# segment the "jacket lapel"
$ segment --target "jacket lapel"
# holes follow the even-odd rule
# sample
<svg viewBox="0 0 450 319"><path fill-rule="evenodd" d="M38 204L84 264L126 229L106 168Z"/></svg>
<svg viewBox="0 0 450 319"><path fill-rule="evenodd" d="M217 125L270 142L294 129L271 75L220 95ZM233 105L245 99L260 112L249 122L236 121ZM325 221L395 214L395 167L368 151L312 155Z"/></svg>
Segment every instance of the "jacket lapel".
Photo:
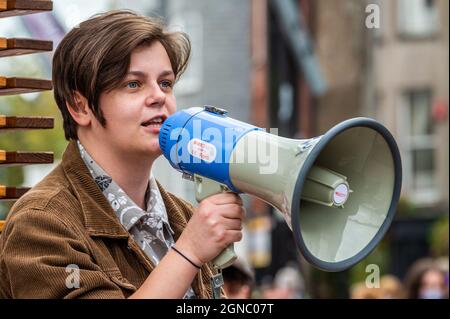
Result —
<svg viewBox="0 0 450 319"><path fill-rule="evenodd" d="M127 230L123 227L109 203L93 179L81 157L75 140L71 140L63 156L61 164L74 192L81 203L85 226L88 232L91 237L100 237L127 240L127 247L136 254L139 260L148 271L152 270L154 266L149 258L135 242Z"/></svg>
<svg viewBox="0 0 450 319"><path fill-rule="evenodd" d="M154 265L142 249L136 243L125 228L121 224L111 206L93 179L82 159L79 153L79 149L75 140L71 139L63 156L61 165L70 183L75 194L81 203L85 226L90 236L95 237L126 239L128 248L133 251L143 266L150 272L154 269ZM158 186L165 204L170 224L174 232L174 240L176 241L181 234L193 212L185 203L176 203L174 196L170 194L158 183ZM193 283L193 288L197 295L205 297L211 297L211 289L209 286L209 279L214 272L209 264L205 264L202 268Z"/></svg>
<svg viewBox="0 0 450 319"><path fill-rule="evenodd" d="M82 159L80 155L76 141L71 140L62 158L62 167L73 189L81 204L82 208L85 226L91 236L100 236L112 238L128 238L129 234L121 224L109 203L93 179Z"/></svg>

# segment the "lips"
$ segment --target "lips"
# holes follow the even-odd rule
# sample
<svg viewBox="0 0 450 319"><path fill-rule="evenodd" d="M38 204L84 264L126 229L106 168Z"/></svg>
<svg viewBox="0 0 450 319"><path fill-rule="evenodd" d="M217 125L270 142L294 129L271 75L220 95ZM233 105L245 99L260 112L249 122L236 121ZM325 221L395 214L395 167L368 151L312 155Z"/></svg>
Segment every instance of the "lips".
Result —
<svg viewBox="0 0 450 319"><path fill-rule="evenodd" d="M153 127L157 128L161 127L162 123L164 122L167 117L166 115L162 114L155 116L141 123L141 126L148 127Z"/></svg>

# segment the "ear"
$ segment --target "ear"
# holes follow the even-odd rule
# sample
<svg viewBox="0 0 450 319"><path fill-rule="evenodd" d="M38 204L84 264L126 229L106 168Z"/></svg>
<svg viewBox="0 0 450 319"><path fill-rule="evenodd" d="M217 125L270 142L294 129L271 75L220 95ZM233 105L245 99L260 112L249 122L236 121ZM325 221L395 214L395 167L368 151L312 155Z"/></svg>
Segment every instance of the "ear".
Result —
<svg viewBox="0 0 450 319"><path fill-rule="evenodd" d="M81 94L77 91L75 91L73 97L75 105L71 105L66 101L66 106L74 121L80 126L88 126L91 124L93 115L89 107L87 99Z"/></svg>

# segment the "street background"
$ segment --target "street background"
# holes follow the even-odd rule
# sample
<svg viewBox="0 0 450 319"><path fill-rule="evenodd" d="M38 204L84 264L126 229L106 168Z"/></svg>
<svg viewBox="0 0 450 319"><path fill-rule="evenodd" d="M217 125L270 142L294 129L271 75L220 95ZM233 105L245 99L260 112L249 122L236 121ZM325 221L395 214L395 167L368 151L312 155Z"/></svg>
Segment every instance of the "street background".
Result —
<svg viewBox="0 0 450 319"><path fill-rule="evenodd" d="M401 198L396 217L387 235L381 243L367 258L347 271L336 273L325 273L310 266L296 249L292 234L281 215L268 205L254 198L244 196L248 214L243 241L237 245L240 260L253 277L252 298L401 298L410 296L414 280L424 285L427 279L418 269L436 266L445 273L442 289L448 299L449 185L448 101L449 89L449 2L445 0L245 0L170 0L124 1L120 0L76 1L54 1L54 12L20 17L0 19L0 32L2 37L25 37L52 40L55 48L66 32L94 14L112 9L127 8L146 15L163 17L170 28L184 31L189 35L193 46L193 54L189 68L175 88L179 109L195 106L212 105L228 109L229 116L268 129L277 127L280 137L307 138L320 135L343 120L360 116L372 117L386 126L395 137L401 152L403 168L403 182ZM51 91L0 98L0 115L42 115L56 117L55 130L1 134L0 149L55 152L55 164L0 168L0 184L15 186L33 186L57 164L66 145L62 128L62 121ZM51 79L51 53L0 59L0 74ZM195 203L193 185L184 179L161 156L154 168L154 174L168 190ZM378 290L367 286L367 277L375 272L380 270L381 286ZM0 202L0 220L5 218L12 202Z"/></svg>

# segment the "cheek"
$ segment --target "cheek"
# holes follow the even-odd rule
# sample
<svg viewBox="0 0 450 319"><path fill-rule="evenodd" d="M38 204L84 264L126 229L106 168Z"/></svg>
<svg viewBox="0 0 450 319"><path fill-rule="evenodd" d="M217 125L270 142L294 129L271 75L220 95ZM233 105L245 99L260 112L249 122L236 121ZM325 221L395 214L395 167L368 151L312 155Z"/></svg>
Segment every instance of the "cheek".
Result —
<svg viewBox="0 0 450 319"><path fill-rule="evenodd" d="M124 130L129 129L131 125L135 126L138 121L139 123L140 117L139 108L137 103L133 104L130 100L116 100L111 103L107 104L103 104L104 108L102 109L103 113L105 119L107 124L106 129Z"/></svg>
<svg viewBox="0 0 450 319"><path fill-rule="evenodd" d="M132 127L136 126L137 121L135 116L134 116L129 112L111 112L105 115L106 124L105 128L108 132L110 134L116 138L120 136L128 135L133 132Z"/></svg>
<svg viewBox="0 0 450 319"><path fill-rule="evenodd" d="M168 111L169 115L174 114L177 108L176 103L176 99L174 95L172 95L166 98L166 107Z"/></svg>

